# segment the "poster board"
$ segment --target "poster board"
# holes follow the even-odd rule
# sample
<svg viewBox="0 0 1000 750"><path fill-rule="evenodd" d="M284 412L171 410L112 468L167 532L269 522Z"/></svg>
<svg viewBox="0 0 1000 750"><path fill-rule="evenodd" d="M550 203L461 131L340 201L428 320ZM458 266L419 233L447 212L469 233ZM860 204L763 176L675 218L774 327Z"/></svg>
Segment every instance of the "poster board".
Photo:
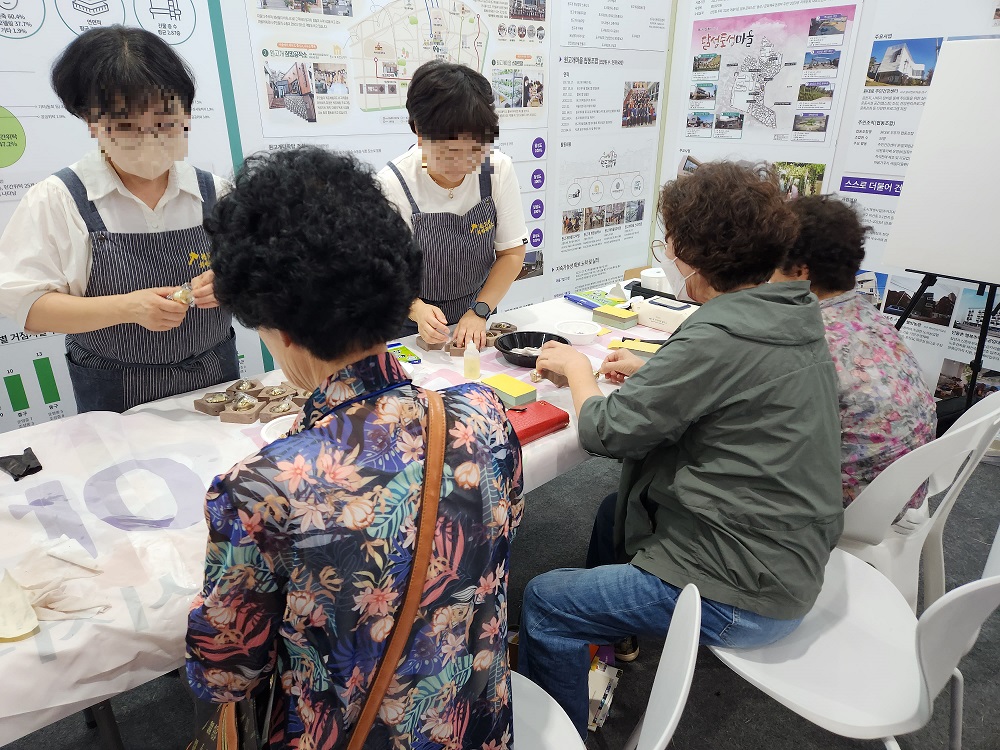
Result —
<svg viewBox="0 0 1000 750"><path fill-rule="evenodd" d="M917 133L906 178L886 247L884 262L889 265L970 280L1000 284L1000 240L996 232L996 180L1000 165L1000 119L1000 95L984 95L982 81L968 72L974 70L995 70L1000 68L1000 39L945 41L942 47L934 80ZM956 114L971 101L977 101L976 118L986 126L977 132L975 147L978 158L964 160L956 148Z"/></svg>

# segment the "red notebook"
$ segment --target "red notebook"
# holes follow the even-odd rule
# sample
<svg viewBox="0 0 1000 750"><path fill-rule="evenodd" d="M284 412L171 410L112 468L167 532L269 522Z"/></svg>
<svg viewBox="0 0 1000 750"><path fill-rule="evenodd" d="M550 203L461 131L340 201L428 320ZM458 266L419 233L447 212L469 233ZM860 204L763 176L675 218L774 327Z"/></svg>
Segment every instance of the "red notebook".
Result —
<svg viewBox="0 0 1000 750"><path fill-rule="evenodd" d="M547 435L558 431L569 425L569 413L545 401L536 401L520 406L507 409L507 415L521 444L524 445Z"/></svg>

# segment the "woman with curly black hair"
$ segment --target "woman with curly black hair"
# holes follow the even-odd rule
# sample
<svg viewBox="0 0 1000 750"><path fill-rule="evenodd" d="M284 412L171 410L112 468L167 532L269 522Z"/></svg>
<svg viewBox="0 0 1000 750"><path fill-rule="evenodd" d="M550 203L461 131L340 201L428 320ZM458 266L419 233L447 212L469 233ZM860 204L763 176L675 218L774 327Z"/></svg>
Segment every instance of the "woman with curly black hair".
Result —
<svg viewBox="0 0 1000 750"><path fill-rule="evenodd" d="M384 191L410 225L424 254L424 269L419 293L410 310L408 332L417 332L429 343L442 343L450 337L448 326L455 325L454 340L460 345L473 340L481 349L485 344L486 322L522 270L527 236L520 190L510 157L492 147L500 129L491 84L483 75L464 65L437 60L420 65L409 83L406 102L410 126L417 137L417 145L388 164L379 174Z"/></svg>
<svg viewBox="0 0 1000 750"><path fill-rule="evenodd" d="M848 506L871 481L895 460L935 438L937 418L933 396L922 377L920 365L892 323L859 290L855 283L865 256L865 237L871 227L863 226L854 209L830 195L800 198L789 204L800 221L800 235L775 274L774 281L809 281L813 293L818 297L826 332L826 339L837 368L842 437L841 466L844 507ZM923 485L901 510L920 508L927 494Z"/></svg>
<svg viewBox="0 0 1000 750"><path fill-rule="evenodd" d="M818 596L826 562L843 529L838 477L839 433L835 370L825 343L817 301L805 284L765 284L796 238L797 223L769 170L729 163L712 163L662 187L658 209L666 237L653 247L677 295L702 304L647 363L630 354L608 356L600 370L624 385L606 398L597 386L589 358L568 346L550 343L543 348L537 366L567 376L578 415L581 444L587 451L624 460L618 494L607 497L596 517L586 570L558 569L533 579L524 593L519 656L527 674L560 702L584 737L587 727L589 643L614 643L625 661L637 655L636 635L665 635L682 587L694 582L702 593L702 644L755 648L792 633Z"/></svg>
<svg viewBox="0 0 1000 750"><path fill-rule="evenodd" d="M214 480L206 501L210 533L204 587L189 616L186 675L199 699L221 703L244 699L267 674L278 674L270 747L345 748L377 710L365 747L497 747L510 744L513 717L505 636L510 542L523 508L520 447L499 400L486 385L467 384L442 390L446 437L437 515L424 527L424 476L433 442L428 440L428 393L413 385L384 342L401 326L419 286L421 255L406 224L382 194L373 172L350 156L306 147L250 158L207 226L212 242L217 299L245 325L257 329L290 380L312 394L295 429ZM434 545L415 617L402 625L401 658L384 656L396 632L418 547L428 531ZM376 670L387 678L374 686Z"/></svg>

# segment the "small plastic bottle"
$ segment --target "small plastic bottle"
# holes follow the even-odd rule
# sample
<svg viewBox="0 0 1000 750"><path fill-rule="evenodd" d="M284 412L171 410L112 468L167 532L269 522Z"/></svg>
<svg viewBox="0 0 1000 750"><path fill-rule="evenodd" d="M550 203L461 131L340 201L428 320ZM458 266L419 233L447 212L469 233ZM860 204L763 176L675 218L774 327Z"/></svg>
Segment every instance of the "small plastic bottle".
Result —
<svg viewBox="0 0 1000 750"><path fill-rule="evenodd" d="M469 380L477 380L481 377L480 360L480 354L475 342L471 340L467 341L463 357L464 373L465 378Z"/></svg>

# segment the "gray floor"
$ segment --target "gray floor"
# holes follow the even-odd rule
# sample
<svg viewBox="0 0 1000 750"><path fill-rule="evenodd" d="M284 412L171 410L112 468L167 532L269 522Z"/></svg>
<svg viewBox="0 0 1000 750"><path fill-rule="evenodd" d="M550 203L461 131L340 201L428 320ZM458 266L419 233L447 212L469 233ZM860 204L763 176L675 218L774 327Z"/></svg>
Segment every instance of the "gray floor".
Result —
<svg viewBox="0 0 1000 750"><path fill-rule="evenodd" d="M705 652L700 656L689 701L672 746L678 750L701 750L705 748L791 750L881 749L882 743L845 740L815 727L745 683ZM531 494L515 547L511 570L511 619L516 620L524 584L533 576L553 568L582 564L595 508L603 496L616 488L618 464L596 459ZM979 577L1000 518L1000 466L983 465L976 471L950 517L945 536L949 588ZM126 747L147 750L180 750L186 746L192 709L178 679L163 677L112 701ZM984 626L978 644L960 665L966 678L965 739L966 750L992 750L1000 745L1000 613ZM625 668L606 727L587 741L589 750L618 750L624 743L645 706L662 643L643 640L639 659ZM82 718L75 715L8 746L12 750L58 749L85 750L101 747L94 733L85 728ZM947 687L928 726L899 740L904 750L929 750L947 747L948 707Z"/></svg>

